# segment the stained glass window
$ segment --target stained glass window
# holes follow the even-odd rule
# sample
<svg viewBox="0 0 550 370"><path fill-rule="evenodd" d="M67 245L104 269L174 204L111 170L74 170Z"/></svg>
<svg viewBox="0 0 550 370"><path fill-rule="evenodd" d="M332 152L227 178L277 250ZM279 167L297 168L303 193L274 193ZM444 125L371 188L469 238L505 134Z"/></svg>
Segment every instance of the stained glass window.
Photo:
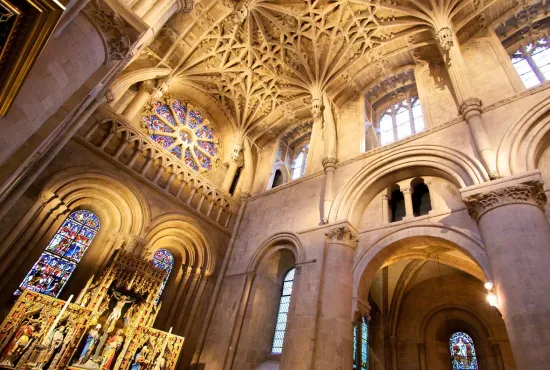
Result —
<svg viewBox="0 0 550 370"><path fill-rule="evenodd" d="M550 79L550 42L544 37L526 45L522 45L511 56L513 66L527 89L537 85Z"/></svg>
<svg viewBox="0 0 550 370"><path fill-rule="evenodd" d="M151 262L155 267L163 269L166 273L164 281L161 289L159 293L159 298L162 293L172 269L174 264L174 258L172 254L168 250L162 249L158 249L154 254Z"/></svg>
<svg viewBox="0 0 550 370"><path fill-rule="evenodd" d="M380 139L381 145L386 145L398 140L405 138L413 134L423 131L425 127L423 119L421 106L418 97L412 96L391 105L391 106L380 113L378 121L379 125Z"/></svg>
<svg viewBox="0 0 550 370"><path fill-rule="evenodd" d="M463 332L456 332L451 336L449 341L452 365L453 370L478 370L476 354L474 344L472 338L467 334Z"/></svg>
<svg viewBox="0 0 550 370"><path fill-rule="evenodd" d="M39 258L27 275L21 284L19 289L14 293L19 296L21 289L25 289L56 297L58 296L62 289L93 240L100 228L100 222L98 217L90 211L86 210L79 210L71 213L65 220L51 240L46 249Z"/></svg>
<svg viewBox="0 0 550 370"><path fill-rule="evenodd" d="M303 176L305 172L307 157L309 146L308 144L304 147L295 155L291 169L291 180L295 180Z"/></svg>
<svg viewBox="0 0 550 370"><path fill-rule="evenodd" d="M363 317L354 325L354 336L353 359L353 369L362 370L368 370L369 359L368 356L368 322L367 318ZM357 349L360 349L360 358L358 355Z"/></svg>
<svg viewBox="0 0 550 370"><path fill-rule="evenodd" d="M284 339L286 327L288 313L290 304L290 300L292 292L295 273L295 269L294 268L287 272L284 279L278 313L275 331L272 348L272 353L282 353Z"/></svg>
<svg viewBox="0 0 550 370"><path fill-rule="evenodd" d="M143 117L143 123L152 139L172 154L183 161L191 168L196 171L206 171L211 170L214 163L218 158L219 152L214 130L209 120L202 111L189 104L177 99L167 99L163 101L156 101L153 105L153 114Z"/></svg>

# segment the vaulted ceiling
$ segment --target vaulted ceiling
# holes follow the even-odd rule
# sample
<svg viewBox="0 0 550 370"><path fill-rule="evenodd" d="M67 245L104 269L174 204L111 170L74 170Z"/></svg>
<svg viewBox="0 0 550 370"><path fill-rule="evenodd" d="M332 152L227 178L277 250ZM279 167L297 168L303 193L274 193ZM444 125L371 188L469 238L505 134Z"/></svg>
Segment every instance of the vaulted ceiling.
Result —
<svg viewBox="0 0 550 370"><path fill-rule="evenodd" d="M354 97L408 66L439 56L435 41L434 30L446 23L452 25L461 40L471 37L506 13L520 6L521 0L253 0L242 1L221 0L199 0L190 14L175 14L139 59L134 68L155 67L169 68L171 72L167 80L170 85L183 85L209 98L224 111L228 122L240 135L247 135L261 146L270 141L289 127L310 118L311 95L325 91L337 106L341 106Z"/></svg>

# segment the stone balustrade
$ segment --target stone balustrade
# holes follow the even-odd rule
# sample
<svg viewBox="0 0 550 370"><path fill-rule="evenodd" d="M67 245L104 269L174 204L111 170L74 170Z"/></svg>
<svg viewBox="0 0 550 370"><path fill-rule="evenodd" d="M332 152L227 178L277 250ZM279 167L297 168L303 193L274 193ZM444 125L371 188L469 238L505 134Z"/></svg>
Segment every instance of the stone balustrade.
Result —
<svg viewBox="0 0 550 370"><path fill-rule="evenodd" d="M184 162L167 151L160 145L151 139L147 134L132 126L108 107L103 105L75 138L93 150L98 151L137 175L174 197L206 218L225 229L230 229L233 218L241 205L231 195L188 167Z"/></svg>

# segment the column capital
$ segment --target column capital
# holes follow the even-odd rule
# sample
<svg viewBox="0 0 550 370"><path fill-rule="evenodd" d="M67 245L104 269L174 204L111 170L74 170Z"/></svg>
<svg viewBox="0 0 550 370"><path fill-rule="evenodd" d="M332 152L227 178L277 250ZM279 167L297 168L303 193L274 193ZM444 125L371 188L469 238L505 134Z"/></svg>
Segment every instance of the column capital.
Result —
<svg viewBox="0 0 550 370"><path fill-rule="evenodd" d="M322 159L322 162L323 168L326 172L329 169L335 169L338 162L339 161L335 158L331 157L326 157Z"/></svg>
<svg viewBox="0 0 550 370"><path fill-rule="evenodd" d="M109 104L115 100L115 97L112 90L110 88L106 88L101 94L100 98L99 98L101 101L106 103Z"/></svg>
<svg viewBox="0 0 550 370"><path fill-rule="evenodd" d="M520 182L508 181L501 182L483 192L474 193L471 191L462 192L464 201L471 217L478 222L485 213L495 208L512 204L530 204L535 206L544 211L547 203L547 197L545 193L542 181L534 179Z"/></svg>
<svg viewBox="0 0 550 370"><path fill-rule="evenodd" d="M233 161L237 162L240 159L242 150L243 148L243 144L241 143L235 143L233 146L233 148L230 157Z"/></svg>
<svg viewBox="0 0 550 370"><path fill-rule="evenodd" d="M347 226L341 226L332 229L325 232L326 240L331 244L343 244L348 246L354 249L358 240L358 236L356 232Z"/></svg>
<svg viewBox="0 0 550 370"><path fill-rule="evenodd" d="M406 187L401 189L400 188L401 192L405 195L406 194L412 194L413 192L413 191L412 187Z"/></svg>
<svg viewBox="0 0 550 370"><path fill-rule="evenodd" d="M466 119L466 116L471 112L481 113L482 107L482 102L480 99L476 98L468 98L466 99L460 103L459 107L459 111L462 116Z"/></svg>

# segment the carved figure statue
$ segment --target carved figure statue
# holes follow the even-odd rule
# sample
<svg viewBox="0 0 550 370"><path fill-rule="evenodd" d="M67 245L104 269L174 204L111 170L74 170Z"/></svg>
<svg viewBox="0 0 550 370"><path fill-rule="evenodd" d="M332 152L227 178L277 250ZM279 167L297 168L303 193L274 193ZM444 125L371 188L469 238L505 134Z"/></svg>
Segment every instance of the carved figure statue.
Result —
<svg viewBox="0 0 550 370"><path fill-rule="evenodd" d="M8 345L5 349L0 360L0 364L3 365L14 366L17 362L22 356L25 352L29 348L32 341L32 337L35 332L35 328L27 323L21 326Z"/></svg>
<svg viewBox="0 0 550 370"><path fill-rule="evenodd" d="M149 354L148 346L144 345L141 350L137 353L132 364L130 368L130 370L141 370L142 366L146 363L148 352Z"/></svg>
<svg viewBox="0 0 550 370"><path fill-rule="evenodd" d="M106 332L110 332L114 330L116 323L121 316L124 305L133 301L133 299L128 299L128 297L124 295L120 295L114 292L114 297L117 301L117 302L111 313L109 315L105 324Z"/></svg>
<svg viewBox="0 0 550 370"><path fill-rule="evenodd" d="M109 370L113 363L116 357L116 355L123 342L122 330L118 329L114 335L109 338L104 349L102 354L101 359L100 369L105 370Z"/></svg>
<svg viewBox="0 0 550 370"><path fill-rule="evenodd" d="M155 361L153 368L153 370L161 370L164 368L165 364L166 360L165 362L164 354L163 353L159 355Z"/></svg>
<svg viewBox="0 0 550 370"><path fill-rule="evenodd" d="M86 341L84 347L81 352L77 361L78 364L82 364L86 362L90 356L99 339L99 331L101 328L101 324L97 324L95 327L90 330L86 338Z"/></svg>

